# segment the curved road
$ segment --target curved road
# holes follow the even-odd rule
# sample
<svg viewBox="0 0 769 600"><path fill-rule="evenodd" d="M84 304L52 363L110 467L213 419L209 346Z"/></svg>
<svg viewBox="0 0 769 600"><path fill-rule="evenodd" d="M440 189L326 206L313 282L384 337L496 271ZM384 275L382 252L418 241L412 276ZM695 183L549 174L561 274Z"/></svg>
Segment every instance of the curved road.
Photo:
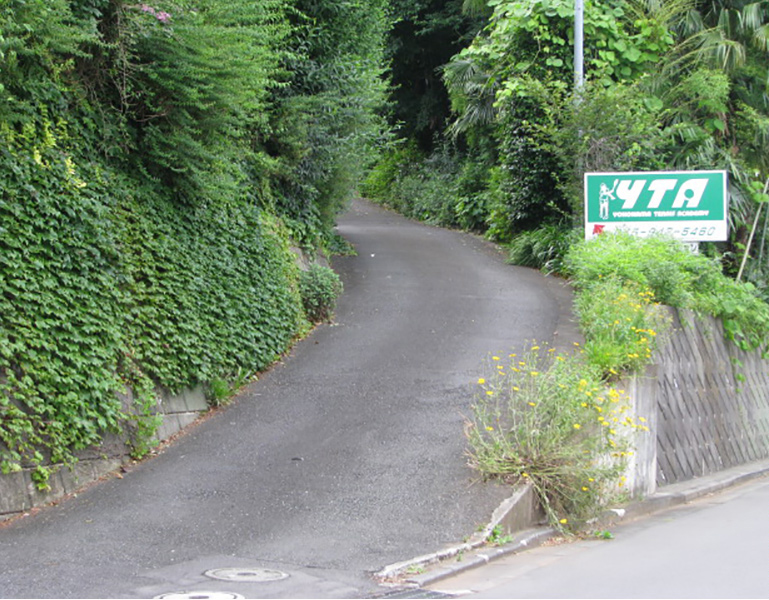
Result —
<svg viewBox="0 0 769 600"><path fill-rule="evenodd" d="M335 261L347 289L338 307L335 325L321 327L295 348L290 357L249 387L229 406L196 426L158 456L139 465L126 474L90 488L52 508L0 528L0 597L70 598L153 597L172 592L232 592L248 597L359 597L382 591L369 576L384 566L458 542L488 520L506 490L477 482L465 464L461 416L468 411L482 362L489 354L519 350L527 339L552 340L569 296L565 288L534 271L507 266L489 244L470 236L416 224L364 202L356 202L340 220L339 232L356 245L358 255ZM239 582L212 580L204 571L223 568L279 570L290 577L276 582Z"/></svg>

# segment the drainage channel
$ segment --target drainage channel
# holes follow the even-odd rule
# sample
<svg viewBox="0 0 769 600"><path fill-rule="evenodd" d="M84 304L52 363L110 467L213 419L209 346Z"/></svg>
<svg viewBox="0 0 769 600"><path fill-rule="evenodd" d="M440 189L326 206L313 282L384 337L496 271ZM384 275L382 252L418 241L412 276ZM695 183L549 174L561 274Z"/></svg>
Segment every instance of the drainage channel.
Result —
<svg viewBox="0 0 769 600"><path fill-rule="evenodd" d="M244 600L245 597L238 594L225 592L215 592L198 591L194 592L174 592L157 596L154 598L165 600Z"/></svg>
<svg viewBox="0 0 769 600"><path fill-rule="evenodd" d="M289 578L289 574L278 570L258 568L219 568L206 571L204 575L211 579L236 583L265 583L279 581ZM225 592L191 591L189 592L176 592L168 593L155 597L156 600L240 600L245 597L237 593Z"/></svg>
<svg viewBox="0 0 769 600"><path fill-rule="evenodd" d="M226 568L219 568L206 571L205 575L213 579L228 581L245 583L250 582L271 582L283 580L289 577L287 573L276 570L259 568L250 569Z"/></svg>

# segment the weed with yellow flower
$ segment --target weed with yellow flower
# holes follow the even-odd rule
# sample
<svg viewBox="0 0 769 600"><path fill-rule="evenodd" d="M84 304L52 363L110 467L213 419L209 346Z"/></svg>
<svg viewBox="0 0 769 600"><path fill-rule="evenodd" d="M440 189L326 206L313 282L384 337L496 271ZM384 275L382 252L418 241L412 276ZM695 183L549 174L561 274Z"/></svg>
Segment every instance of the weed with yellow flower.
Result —
<svg viewBox="0 0 769 600"><path fill-rule="evenodd" d="M498 369L499 356L492 356L483 378L479 378L472 418L467 419L465 431L469 442L469 464L488 478L498 478L512 483L521 480L532 482L552 525L564 531L577 527L595 514L621 487L625 461L631 454L628 432L644 428L644 424L629 414L630 408L623 391L608 386L601 370L585 360L585 354L563 355L541 345L532 346L520 356L508 355L511 368Z"/></svg>

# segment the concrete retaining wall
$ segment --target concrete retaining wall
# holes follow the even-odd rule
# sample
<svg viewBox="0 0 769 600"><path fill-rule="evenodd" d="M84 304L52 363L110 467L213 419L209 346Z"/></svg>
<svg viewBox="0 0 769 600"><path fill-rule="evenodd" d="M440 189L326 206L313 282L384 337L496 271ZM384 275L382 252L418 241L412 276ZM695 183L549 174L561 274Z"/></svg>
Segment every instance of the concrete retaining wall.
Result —
<svg viewBox="0 0 769 600"><path fill-rule="evenodd" d="M0 476L0 520L7 519L35 507L52 502L74 491L83 485L96 480L114 471L130 460L128 447L123 439L116 435L107 434L102 445L78 453L78 461L72 469L62 468L55 472L49 480L50 490L43 492L38 490L31 478L32 467L25 468L18 472ZM208 407L202 386L192 390L188 390L178 395L161 394L161 401L158 407L158 413L162 415L162 422L156 434L157 441L164 441L195 421Z"/></svg>
<svg viewBox="0 0 769 600"><path fill-rule="evenodd" d="M641 435L636 439L637 451L631 470L632 488L636 496L648 496L661 486L688 480L754 461L769 458L769 361L762 359L759 352L744 352L725 339L723 327L718 319L697 317L691 312L668 309L673 323L672 331L661 344L656 355L656 363L644 373L627 381L627 388L636 406L636 414L647 417L651 435Z"/></svg>

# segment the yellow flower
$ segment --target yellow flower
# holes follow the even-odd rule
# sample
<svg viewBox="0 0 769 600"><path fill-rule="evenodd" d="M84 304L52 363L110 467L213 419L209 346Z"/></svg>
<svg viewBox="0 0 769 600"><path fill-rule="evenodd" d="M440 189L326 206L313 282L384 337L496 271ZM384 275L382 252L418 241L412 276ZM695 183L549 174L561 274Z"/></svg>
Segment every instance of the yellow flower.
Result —
<svg viewBox="0 0 769 600"><path fill-rule="evenodd" d="M529 476L529 474L525 472L521 473L521 475L523 478L528 478Z"/></svg>
<svg viewBox="0 0 769 600"><path fill-rule="evenodd" d="M528 405L532 407L536 406L536 403L532 402L529 402Z"/></svg>
<svg viewBox="0 0 769 600"><path fill-rule="evenodd" d="M494 431L494 428L491 426L487 426L486 429L488 431Z"/></svg>
<svg viewBox="0 0 769 600"><path fill-rule="evenodd" d="M568 519L564 518L563 518L558 521L562 524L564 524L568 523Z"/></svg>
<svg viewBox="0 0 769 600"><path fill-rule="evenodd" d="M538 376L539 374L540 373L536 371L532 371L531 373L530 371L530 375L534 377Z"/></svg>
<svg viewBox="0 0 769 600"><path fill-rule="evenodd" d="M500 359L498 356L494 356L493 355L492 360L497 361L501 360Z"/></svg>
<svg viewBox="0 0 769 600"><path fill-rule="evenodd" d="M588 491L589 489L588 487L584 486L582 487L582 491Z"/></svg>
<svg viewBox="0 0 769 600"><path fill-rule="evenodd" d="M533 351L538 350L541 348L538 346L532 346L531 349Z"/></svg>
<svg viewBox="0 0 769 600"><path fill-rule="evenodd" d="M577 423L576 422L573 426L574 429L580 429L581 427L581 425Z"/></svg>
<svg viewBox="0 0 769 600"><path fill-rule="evenodd" d="M494 392L490 390L487 390L486 393L486 395L491 396L493 396Z"/></svg>
<svg viewBox="0 0 769 600"><path fill-rule="evenodd" d="M512 387L513 391L520 391L520 388L516 386L514 386Z"/></svg>

